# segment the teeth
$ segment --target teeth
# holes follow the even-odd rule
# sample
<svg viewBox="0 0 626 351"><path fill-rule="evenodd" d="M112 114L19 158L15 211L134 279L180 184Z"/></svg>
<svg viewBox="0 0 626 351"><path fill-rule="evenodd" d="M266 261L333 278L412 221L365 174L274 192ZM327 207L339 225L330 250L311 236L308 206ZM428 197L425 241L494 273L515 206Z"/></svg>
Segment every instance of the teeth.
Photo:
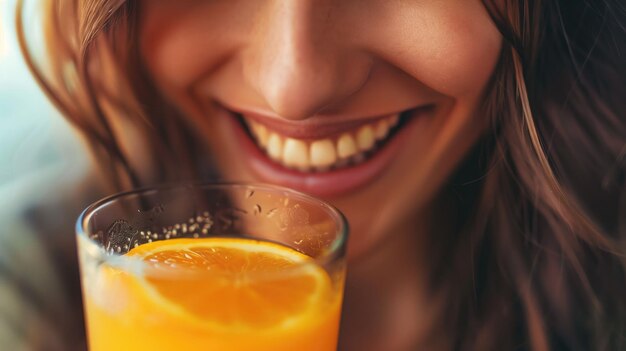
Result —
<svg viewBox="0 0 626 351"><path fill-rule="evenodd" d="M358 146L361 151L366 151L373 147L375 140L374 129L370 126L365 126L360 128L357 134L357 140Z"/></svg>
<svg viewBox="0 0 626 351"><path fill-rule="evenodd" d="M389 124L387 120L380 120L376 126L375 133L375 135L377 140L381 140L385 138L387 135L389 131Z"/></svg>
<svg viewBox="0 0 626 351"><path fill-rule="evenodd" d="M250 130L260 147L264 149L270 158L289 168L296 169L304 172L313 170L321 172L363 162L366 158L367 153L376 146L376 142L387 138L391 129L399 123L399 116L397 114L360 127L356 132L343 133L335 140L329 138L309 141L284 137L279 134L268 129L264 125L251 121L247 121Z"/></svg>
<svg viewBox="0 0 626 351"><path fill-rule="evenodd" d="M285 165L292 168L297 168L301 170L307 170L309 166L308 153L308 149L307 145L304 141L288 138L287 138L284 143L282 156L282 160Z"/></svg>
<svg viewBox="0 0 626 351"><path fill-rule="evenodd" d="M340 158L347 158L352 156L357 153L357 146L355 141L353 137L349 134L344 134L338 139L337 148L337 153Z"/></svg>
<svg viewBox="0 0 626 351"><path fill-rule="evenodd" d="M311 165L320 168L328 167L335 163L337 159L336 151L335 147L333 143L330 139L325 139L312 142L310 146L310 161Z"/></svg>
<svg viewBox="0 0 626 351"><path fill-rule="evenodd" d="M249 121L248 124L252 132L260 146L264 148L266 147L268 142L269 134L265 126L255 122Z"/></svg>
<svg viewBox="0 0 626 351"><path fill-rule="evenodd" d="M278 135L272 132L268 139L267 150L268 155L273 159L277 161L281 159L283 152L283 143L282 138Z"/></svg>
<svg viewBox="0 0 626 351"><path fill-rule="evenodd" d="M268 142L269 134L265 126L261 125L256 125L258 126L256 132L257 139L259 143L262 147L266 146Z"/></svg>
<svg viewBox="0 0 626 351"><path fill-rule="evenodd" d="M389 127L392 128L396 126L398 124L399 120L399 115L397 114L389 118Z"/></svg>

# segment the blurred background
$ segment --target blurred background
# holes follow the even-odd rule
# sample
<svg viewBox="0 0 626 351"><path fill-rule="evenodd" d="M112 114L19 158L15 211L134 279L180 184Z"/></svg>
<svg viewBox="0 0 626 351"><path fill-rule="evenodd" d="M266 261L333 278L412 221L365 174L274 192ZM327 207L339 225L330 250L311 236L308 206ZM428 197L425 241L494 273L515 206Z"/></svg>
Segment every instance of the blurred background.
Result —
<svg viewBox="0 0 626 351"><path fill-rule="evenodd" d="M66 270L75 270L75 256L72 245L67 247L68 242L73 243L73 223L85 199L73 206L66 206L81 188L89 168L89 158L84 153L80 140L39 89L23 61L15 34L15 0L0 0L0 350L23 350L32 349L32 345L24 345L25 340L47 339L46 331L51 331L64 322L62 316L68 314L68 306L76 305L77 296L68 295L64 290L69 282L58 279ZM37 35L36 20L26 20L27 29L35 47L41 48ZM42 298L52 299L54 307L49 308L23 302L28 299L36 302ZM57 345L53 342L44 349L62 349L60 341ZM49 250L56 245L67 246L62 250ZM30 7L35 9L38 1L32 1ZM73 274L68 279L77 281L77 276Z"/></svg>
<svg viewBox="0 0 626 351"><path fill-rule="evenodd" d="M45 196L51 189L50 182L55 176L74 177L84 168L86 159L79 146L80 142L66 122L61 117L39 89L23 61L15 35L14 24L14 16L15 0L0 0L0 200L11 206L2 206L2 210L6 211L6 207L15 207L28 198Z"/></svg>

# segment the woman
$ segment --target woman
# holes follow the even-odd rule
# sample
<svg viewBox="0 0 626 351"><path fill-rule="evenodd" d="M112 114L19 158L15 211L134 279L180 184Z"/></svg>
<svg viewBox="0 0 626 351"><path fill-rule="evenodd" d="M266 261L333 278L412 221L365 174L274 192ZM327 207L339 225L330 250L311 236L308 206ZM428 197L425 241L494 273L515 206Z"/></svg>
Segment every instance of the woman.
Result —
<svg viewBox="0 0 626 351"><path fill-rule="evenodd" d="M589 3L585 1L240 1L50 1L46 3L47 70L37 66L29 55L24 36L20 39L32 70L48 95L84 135L112 185L119 189L171 180L216 179L271 182L318 195L338 206L351 222L350 265L340 343L341 350L565 350L614 350L626 348L626 288L623 250L626 141L624 65L626 10L618 0Z"/></svg>

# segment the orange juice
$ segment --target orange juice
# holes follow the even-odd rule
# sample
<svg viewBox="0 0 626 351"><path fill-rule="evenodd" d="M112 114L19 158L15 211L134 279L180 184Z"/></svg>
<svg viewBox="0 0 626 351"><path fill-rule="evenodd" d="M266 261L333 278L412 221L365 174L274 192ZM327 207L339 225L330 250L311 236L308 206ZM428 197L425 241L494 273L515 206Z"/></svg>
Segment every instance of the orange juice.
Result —
<svg viewBox="0 0 626 351"><path fill-rule="evenodd" d="M268 242L246 239L224 238L205 238L201 239L176 239L152 242L137 247L124 256L134 260L128 267L112 264L101 264L84 283L86 312L90 349L94 351L109 350L229 350L284 350L323 351L336 349L342 294L342 277L332 277L310 257L288 247Z"/></svg>

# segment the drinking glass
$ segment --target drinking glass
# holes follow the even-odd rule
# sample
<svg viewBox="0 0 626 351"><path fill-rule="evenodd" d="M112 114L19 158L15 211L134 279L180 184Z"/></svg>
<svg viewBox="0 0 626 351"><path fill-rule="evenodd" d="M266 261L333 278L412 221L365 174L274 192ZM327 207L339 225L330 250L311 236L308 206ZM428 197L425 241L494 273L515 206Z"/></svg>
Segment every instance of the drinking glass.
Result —
<svg viewBox="0 0 626 351"><path fill-rule="evenodd" d="M281 187L256 184L213 184L172 185L132 191L111 196L89 206L79 217L76 227L88 339L91 350L310 350L323 351L336 349L345 274L345 260L348 226L344 216L334 207L313 197Z"/></svg>

